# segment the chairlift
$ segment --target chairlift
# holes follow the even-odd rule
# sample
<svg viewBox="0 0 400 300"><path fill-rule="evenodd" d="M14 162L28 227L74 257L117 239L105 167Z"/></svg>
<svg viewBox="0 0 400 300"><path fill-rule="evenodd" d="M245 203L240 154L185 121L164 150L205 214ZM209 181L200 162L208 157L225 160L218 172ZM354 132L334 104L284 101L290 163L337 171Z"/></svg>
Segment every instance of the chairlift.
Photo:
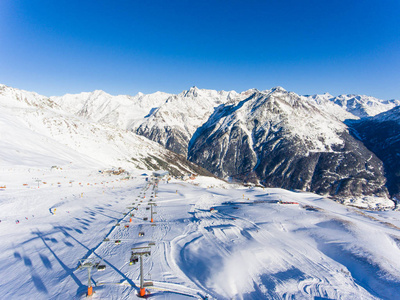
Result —
<svg viewBox="0 0 400 300"><path fill-rule="evenodd" d="M130 259L130 265L135 264L139 261L139 257L137 255L133 255L133 253Z"/></svg>
<svg viewBox="0 0 400 300"><path fill-rule="evenodd" d="M106 269L106 265L98 265L97 268L98 271L104 271Z"/></svg>

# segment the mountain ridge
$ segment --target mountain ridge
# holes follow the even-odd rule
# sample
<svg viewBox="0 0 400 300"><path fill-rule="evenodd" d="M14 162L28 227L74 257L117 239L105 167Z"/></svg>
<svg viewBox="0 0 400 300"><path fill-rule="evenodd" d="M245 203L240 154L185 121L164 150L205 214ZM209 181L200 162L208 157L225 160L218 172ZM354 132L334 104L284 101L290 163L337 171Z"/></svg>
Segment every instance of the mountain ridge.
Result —
<svg viewBox="0 0 400 300"><path fill-rule="evenodd" d="M113 96L100 90L73 95L69 94L59 97L48 97L0 85L0 95L14 99L37 109L50 108L67 118L75 117L91 124L112 130L123 136L130 133L144 137L163 146L157 153L164 153L162 149L169 150L188 159L220 177L252 182L270 186L309 191L340 197L377 196L388 196L382 162L364 142L350 135L356 131L348 127L346 120L362 121L394 108L400 101L396 100L381 100L371 97L359 95L342 95L335 97L327 93L320 95L299 95L279 87L262 91L251 89L243 92L200 89L195 86L178 94L171 94L159 92L147 95L140 93L134 96L123 95Z"/></svg>

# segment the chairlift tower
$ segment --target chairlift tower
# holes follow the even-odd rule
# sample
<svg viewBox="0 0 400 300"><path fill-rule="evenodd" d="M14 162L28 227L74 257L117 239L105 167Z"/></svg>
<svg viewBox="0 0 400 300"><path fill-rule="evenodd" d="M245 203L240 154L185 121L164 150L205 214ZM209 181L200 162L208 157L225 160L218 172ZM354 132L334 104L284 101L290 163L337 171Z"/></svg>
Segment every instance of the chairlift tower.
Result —
<svg viewBox="0 0 400 300"><path fill-rule="evenodd" d="M132 256L136 256L135 255L140 257L140 288L139 295L140 297L144 297L145 295L145 286L151 286L152 284L151 282L145 283L144 282L143 262L143 256L147 256L151 255L151 249L148 245L147 247L142 247L132 248Z"/></svg>
<svg viewBox="0 0 400 300"><path fill-rule="evenodd" d="M153 211L153 206L157 206L156 203L152 202L149 202L148 205L150 205L151 209L151 223L155 222L154 221L153 216L153 214L155 214Z"/></svg>
<svg viewBox="0 0 400 300"><path fill-rule="evenodd" d="M96 269L101 271L105 269L106 266L104 265L100 265L100 261L96 263L94 259L80 259L79 262L80 263L77 269L87 268L86 269L88 270L88 287L87 296L92 296L93 292L93 288L91 282L91 272L92 268L96 268Z"/></svg>
<svg viewBox="0 0 400 300"><path fill-rule="evenodd" d="M34 182L37 182L38 186L38 189L41 181L43 181L38 178L32 178L36 181Z"/></svg>

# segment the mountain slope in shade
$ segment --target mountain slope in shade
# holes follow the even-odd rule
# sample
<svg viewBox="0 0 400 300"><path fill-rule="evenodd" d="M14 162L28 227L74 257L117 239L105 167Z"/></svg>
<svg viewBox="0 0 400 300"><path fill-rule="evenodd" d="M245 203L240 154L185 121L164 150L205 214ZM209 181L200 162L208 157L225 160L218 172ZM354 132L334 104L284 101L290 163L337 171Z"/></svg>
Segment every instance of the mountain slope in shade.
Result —
<svg viewBox="0 0 400 300"><path fill-rule="evenodd" d="M384 162L385 172L387 179L387 187L392 196L396 196L400 200L400 105L388 111L375 116L357 121L348 122L353 131L354 135L363 141L365 145L379 157Z"/></svg>
<svg viewBox="0 0 400 300"><path fill-rule="evenodd" d="M195 134L189 148L189 159L221 177L231 177L242 180L260 182L265 185L293 189L297 189L342 197L365 195L386 196L385 179L382 173L383 169L380 160L361 143L349 134L346 126L336 118L319 109L317 105L281 88L277 88L267 92L255 92L248 98L236 104L221 106Z"/></svg>

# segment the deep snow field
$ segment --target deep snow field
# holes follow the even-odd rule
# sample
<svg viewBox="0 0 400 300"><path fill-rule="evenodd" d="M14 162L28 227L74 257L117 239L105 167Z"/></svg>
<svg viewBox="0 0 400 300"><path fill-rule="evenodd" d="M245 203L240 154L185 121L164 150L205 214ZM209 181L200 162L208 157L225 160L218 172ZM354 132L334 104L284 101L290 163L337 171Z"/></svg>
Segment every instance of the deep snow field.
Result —
<svg viewBox="0 0 400 300"><path fill-rule="evenodd" d="M168 183L161 181L156 189L146 179L151 172L133 171L129 180L122 180L126 175L101 174L98 169L82 169L70 164L56 168L0 167L0 185L7 187L0 190L0 299L82 299L86 297L88 278L86 269L77 269L80 259L89 258L106 265L105 271L92 271L94 299L136 299L139 285L139 264L130 265L131 248L145 246L152 242L151 255L144 258L145 281L154 283L147 290L148 299L297 299L400 299L400 211L372 212L342 205L317 195L308 193L297 193L279 189L248 188L230 185L215 179L201 177L191 181L172 180ZM150 210L146 209L151 198L156 202L153 227L150 221ZM300 204L281 204L276 201L292 201ZM118 246L114 240L122 241ZM134 214L130 223L130 213Z"/></svg>

